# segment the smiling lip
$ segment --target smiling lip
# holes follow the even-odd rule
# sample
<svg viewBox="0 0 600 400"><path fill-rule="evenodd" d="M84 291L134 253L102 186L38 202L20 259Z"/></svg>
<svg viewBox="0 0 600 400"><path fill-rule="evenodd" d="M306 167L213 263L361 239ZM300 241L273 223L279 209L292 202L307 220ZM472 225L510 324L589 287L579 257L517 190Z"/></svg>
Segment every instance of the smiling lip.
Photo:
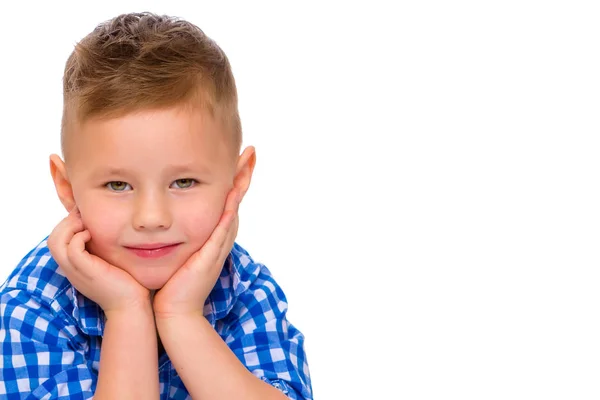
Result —
<svg viewBox="0 0 600 400"><path fill-rule="evenodd" d="M138 256L144 258L159 258L164 256L172 252L180 243L169 244L158 243L154 244L146 244L131 246L124 246L129 250Z"/></svg>

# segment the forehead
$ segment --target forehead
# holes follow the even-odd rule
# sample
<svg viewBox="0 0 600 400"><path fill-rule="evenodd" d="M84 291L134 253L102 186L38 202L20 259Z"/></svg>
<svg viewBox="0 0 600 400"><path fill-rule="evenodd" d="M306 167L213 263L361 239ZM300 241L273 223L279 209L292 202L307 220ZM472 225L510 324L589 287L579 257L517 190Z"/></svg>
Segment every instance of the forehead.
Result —
<svg viewBox="0 0 600 400"><path fill-rule="evenodd" d="M70 164L85 165L111 165L115 168L141 167L146 168L182 163L215 167L226 165L231 161L230 152L225 133L219 124L206 113L196 109L176 108L137 111L122 116L111 118L91 118L75 128L70 140Z"/></svg>

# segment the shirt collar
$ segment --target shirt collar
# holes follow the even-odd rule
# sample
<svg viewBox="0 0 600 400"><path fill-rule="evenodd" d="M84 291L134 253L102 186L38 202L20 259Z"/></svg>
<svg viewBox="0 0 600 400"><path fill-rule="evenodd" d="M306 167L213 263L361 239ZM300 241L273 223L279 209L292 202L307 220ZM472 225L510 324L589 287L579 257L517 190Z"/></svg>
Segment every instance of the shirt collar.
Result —
<svg viewBox="0 0 600 400"><path fill-rule="evenodd" d="M242 247L235 243L225 262L220 275L204 306L204 315L214 328L217 321L226 317L233 307L238 297L247 290L260 271L259 265L255 264L248 254ZM73 288L73 296L71 300L73 307L72 315L82 332L91 336L103 336L105 321L105 315L100 306Z"/></svg>

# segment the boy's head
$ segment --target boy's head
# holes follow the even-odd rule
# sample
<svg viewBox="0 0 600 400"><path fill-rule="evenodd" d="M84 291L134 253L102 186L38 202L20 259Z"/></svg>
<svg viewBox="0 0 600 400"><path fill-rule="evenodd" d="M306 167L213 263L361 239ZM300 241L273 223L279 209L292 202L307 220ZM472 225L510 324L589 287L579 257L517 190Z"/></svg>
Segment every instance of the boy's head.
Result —
<svg viewBox="0 0 600 400"><path fill-rule="evenodd" d="M220 218L228 192L235 185L243 195L248 190L255 162L254 148L249 147L241 154L241 126L238 112L236 87L228 60L222 50L197 27L183 20L145 13L121 15L100 25L79 43L67 61L64 78L64 105L61 140L64 162L56 155L51 155L51 171L59 198L66 209L79 208L85 226L92 238L88 245L89 251L128 272L148 289L159 289L187 259L205 243Z"/></svg>
<svg viewBox="0 0 600 400"><path fill-rule="evenodd" d="M231 148L239 151L242 136L235 82L228 59L220 47L197 27L183 20L146 13L121 15L100 25L77 44L66 64L63 83L64 108L61 141L63 154L67 161L70 154L69 139L80 124L93 118L103 119L122 116L135 111L176 106L188 107L203 111L222 124L223 134L231 143Z"/></svg>

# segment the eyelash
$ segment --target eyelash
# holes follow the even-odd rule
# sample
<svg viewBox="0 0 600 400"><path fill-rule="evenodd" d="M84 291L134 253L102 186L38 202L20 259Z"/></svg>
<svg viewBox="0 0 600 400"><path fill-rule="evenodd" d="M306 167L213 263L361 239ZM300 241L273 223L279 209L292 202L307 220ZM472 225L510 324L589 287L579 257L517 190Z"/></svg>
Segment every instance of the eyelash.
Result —
<svg viewBox="0 0 600 400"><path fill-rule="evenodd" d="M105 187L111 191L116 192L123 192L126 190L124 189L120 190L112 188L112 185L115 184L125 184L125 185L130 187L131 186L127 183L122 181L111 181L107 183L106 182Z"/></svg>
<svg viewBox="0 0 600 400"><path fill-rule="evenodd" d="M179 181L190 181L190 185L186 187L183 188L179 187L179 189L188 189L195 186L198 182L197 180L190 178L184 178L176 180L172 183L172 185Z"/></svg>
<svg viewBox="0 0 600 400"><path fill-rule="evenodd" d="M107 182L104 186L111 191L116 192L122 192L126 191L127 187L131 188L131 185L123 181L109 181L111 182ZM190 178L181 178L183 179L178 179L172 182L170 186L170 188L175 184L178 182L185 181L190 181L190 185L186 187L175 187L178 189L188 189L192 187L193 187L199 183L197 180ZM112 188L112 185L116 183L126 185L124 189L119 190Z"/></svg>

